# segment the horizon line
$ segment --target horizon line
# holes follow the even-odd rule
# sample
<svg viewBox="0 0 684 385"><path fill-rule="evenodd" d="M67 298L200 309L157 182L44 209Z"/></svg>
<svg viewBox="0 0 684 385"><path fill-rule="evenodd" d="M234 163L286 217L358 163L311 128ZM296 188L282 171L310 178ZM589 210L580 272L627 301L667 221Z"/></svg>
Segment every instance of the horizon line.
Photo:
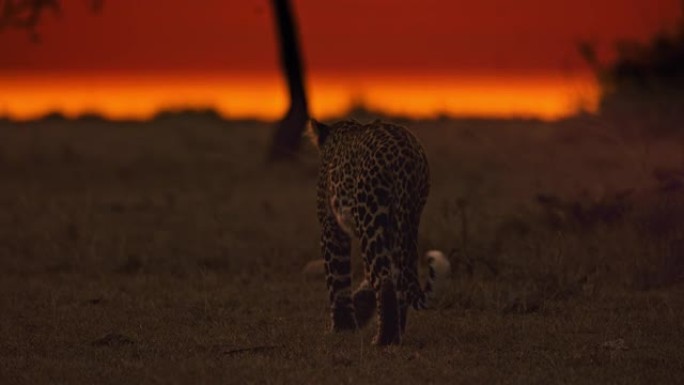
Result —
<svg viewBox="0 0 684 385"><path fill-rule="evenodd" d="M527 76L506 74L489 75L387 74L382 75L360 74L331 75L327 74L310 75L306 81L312 116L323 118L340 115L356 106L363 106L369 110L391 115L421 118L441 116L525 117L553 120L572 115L579 111L597 111L599 92L595 79L585 75L536 74ZM95 113L111 118L133 119L150 118L162 110L212 108L228 119L255 118L268 121L276 120L284 114L288 104L285 82L279 74L254 76L198 73L193 76L166 74L81 74L72 73L68 76L46 73L25 76L0 74L0 115L8 116L15 120L28 120L57 111L69 117Z"/></svg>

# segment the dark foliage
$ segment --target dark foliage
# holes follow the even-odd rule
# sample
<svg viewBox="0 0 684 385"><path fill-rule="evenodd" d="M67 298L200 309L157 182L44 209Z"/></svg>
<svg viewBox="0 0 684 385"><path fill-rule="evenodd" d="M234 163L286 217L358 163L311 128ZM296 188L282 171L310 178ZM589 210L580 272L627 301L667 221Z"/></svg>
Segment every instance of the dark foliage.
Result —
<svg viewBox="0 0 684 385"><path fill-rule="evenodd" d="M684 108L684 18L673 32L659 32L646 43L641 43L634 41L621 41L616 44L617 59L608 65L600 63L593 45L585 42L579 46L580 53L591 67L597 76L603 92L599 111L606 117L619 120L624 130L630 130L631 122L638 116L646 116L653 119L653 123L648 127L642 127L650 134L683 133L684 129L681 125Z"/></svg>
<svg viewBox="0 0 684 385"><path fill-rule="evenodd" d="M28 31L32 40L38 42L40 38L37 28L43 19L45 13L50 12L57 15L61 12L62 1L58 0L0 0L0 32L7 28L11 28L24 29ZM93 12L100 11L105 0L88 0L88 4Z"/></svg>

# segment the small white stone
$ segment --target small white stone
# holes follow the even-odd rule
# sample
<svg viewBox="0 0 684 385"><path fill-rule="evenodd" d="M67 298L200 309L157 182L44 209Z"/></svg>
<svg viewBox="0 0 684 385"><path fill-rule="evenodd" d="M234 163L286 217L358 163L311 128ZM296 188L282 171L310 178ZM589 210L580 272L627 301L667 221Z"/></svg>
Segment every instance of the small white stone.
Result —
<svg viewBox="0 0 684 385"><path fill-rule="evenodd" d="M434 269L436 276L436 280L440 280L449 277L451 273L451 265L448 259L442 251L438 250L430 250L425 253L425 257L428 262Z"/></svg>

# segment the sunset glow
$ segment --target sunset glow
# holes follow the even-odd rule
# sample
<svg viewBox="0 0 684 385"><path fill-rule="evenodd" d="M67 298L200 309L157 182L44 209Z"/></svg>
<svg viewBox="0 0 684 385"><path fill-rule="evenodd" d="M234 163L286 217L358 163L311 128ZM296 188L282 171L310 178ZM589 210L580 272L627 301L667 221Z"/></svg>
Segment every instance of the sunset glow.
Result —
<svg viewBox="0 0 684 385"><path fill-rule="evenodd" d="M16 74L0 77L0 115L23 120L36 118L54 112L59 112L70 117L93 113L113 119L148 119L162 110L192 108L214 108L225 118L253 118L272 120L280 118L286 109L287 101L284 83L278 75L267 76L254 74L224 75L144 75L140 74L126 75L58 75L51 74L37 75ZM597 87L590 77L569 77L532 75L520 77L423 75L346 75L342 76L328 75L310 77L309 84L312 112L315 117L326 118L342 115L352 107L363 106L375 111L418 118L440 116L532 117L546 119L555 119L575 113L580 109L594 111L598 97Z"/></svg>
<svg viewBox="0 0 684 385"><path fill-rule="evenodd" d="M342 115L351 108L361 106L378 112L415 117L453 116L562 118L580 110L595 111L600 93L589 66L578 52L579 42L594 43L599 60L608 64L615 56L616 41L647 41L662 31L674 31L681 17L681 0L573 0L543 1L537 0L468 2L409 0L351 0L340 3L305 0L291 1L297 21L312 115L323 119ZM224 118L257 118L272 121L282 116L287 105L271 2L266 0L235 1L207 0L192 5L182 0L169 0L162 3L131 0L107 1L101 12L92 13L86 2L67 5L59 16L47 14L38 27L40 44L33 43L25 30L5 29L0 38L0 116L29 120L55 111L73 117L84 114L101 114L114 119L147 119L166 109L215 108Z"/></svg>

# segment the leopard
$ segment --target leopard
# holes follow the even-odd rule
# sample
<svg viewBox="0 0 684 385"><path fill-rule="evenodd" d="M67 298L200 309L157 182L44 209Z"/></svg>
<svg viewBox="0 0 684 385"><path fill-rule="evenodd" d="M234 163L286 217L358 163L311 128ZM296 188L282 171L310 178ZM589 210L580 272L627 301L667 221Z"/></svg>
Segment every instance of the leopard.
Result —
<svg viewBox="0 0 684 385"><path fill-rule="evenodd" d="M437 271L440 253L433 253L427 258L429 272L424 288L420 283L418 269L418 235L420 219L430 191L430 171L425 151L415 136L403 126L378 120L365 124L350 119L327 124L310 119L307 131L319 153L317 199L317 215L321 228L320 249L324 263L332 332L355 331L365 327L377 312L377 324L373 344L380 346L400 344L406 328L408 307L420 310L428 307L433 293ZM363 280L352 293L351 248L352 236L358 241L363 263Z"/></svg>

